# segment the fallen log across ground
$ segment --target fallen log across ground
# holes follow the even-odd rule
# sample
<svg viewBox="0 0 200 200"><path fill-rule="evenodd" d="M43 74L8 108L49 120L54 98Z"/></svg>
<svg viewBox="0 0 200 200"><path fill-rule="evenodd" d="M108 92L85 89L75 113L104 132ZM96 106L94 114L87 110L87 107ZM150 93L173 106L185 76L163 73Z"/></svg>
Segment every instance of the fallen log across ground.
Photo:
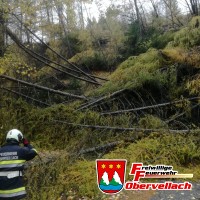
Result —
<svg viewBox="0 0 200 200"><path fill-rule="evenodd" d="M17 95L27 99L31 100L40 104L42 104L46 106L51 106L51 105L47 103L36 99L23 94L10 89L2 87L0 87L0 89L2 89Z"/></svg>
<svg viewBox="0 0 200 200"><path fill-rule="evenodd" d="M100 114L102 115L111 115L122 114L130 112L140 111L154 108L162 107L170 105L172 105L186 101L199 100L200 98L200 97L191 97L193 98L188 98L175 101L171 102L169 102L158 104L148 106L136 108L124 110L120 110L111 112L104 112Z"/></svg>
<svg viewBox="0 0 200 200"><path fill-rule="evenodd" d="M70 93L65 92L58 90L56 90L46 87L31 83L21 80L13 78L9 76L5 75L0 75L0 78L4 78L11 81L23 84L24 85L30 86L41 90L48 91L48 92L61 95L66 96L77 99L87 100L88 99L84 96L75 95Z"/></svg>
<svg viewBox="0 0 200 200"><path fill-rule="evenodd" d="M118 95L126 90L127 89L124 89L117 91L109 95L104 96L97 99L93 100L92 101L81 105L76 111L79 111L84 109L89 108L89 107L99 103L106 99L111 98L117 95Z"/></svg>
<svg viewBox="0 0 200 200"><path fill-rule="evenodd" d="M133 131L138 132L148 132L146 133L153 132L163 132L176 133L180 133L199 132L200 134L200 129L191 129L193 130L188 129L182 130L166 129L146 129L138 127L129 127L131 128L123 127L118 127L106 126L92 125L78 124L74 123L70 123L66 121L54 120L53 120L50 122L47 123L52 123L52 125L55 125L55 123L67 124L72 126L84 128L96 129L100 129L116 131L125 131L129 132Z"/></svg>

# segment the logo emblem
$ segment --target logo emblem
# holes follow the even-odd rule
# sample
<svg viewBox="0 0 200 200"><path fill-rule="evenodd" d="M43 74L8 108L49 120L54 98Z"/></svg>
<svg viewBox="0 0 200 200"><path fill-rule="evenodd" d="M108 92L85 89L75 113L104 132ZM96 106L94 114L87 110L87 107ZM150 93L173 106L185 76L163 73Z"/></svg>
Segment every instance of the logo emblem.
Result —
<svg viewBox="0 0 200 200"><path fill-rule="evenodd" d="M126 160L105 159L98 159L97 161L96 159L97 178L97 183L99 187L100 190L104 193L111 194L115 194L119 192L123 189L123 187L125 180L126 164Z"/></svg>

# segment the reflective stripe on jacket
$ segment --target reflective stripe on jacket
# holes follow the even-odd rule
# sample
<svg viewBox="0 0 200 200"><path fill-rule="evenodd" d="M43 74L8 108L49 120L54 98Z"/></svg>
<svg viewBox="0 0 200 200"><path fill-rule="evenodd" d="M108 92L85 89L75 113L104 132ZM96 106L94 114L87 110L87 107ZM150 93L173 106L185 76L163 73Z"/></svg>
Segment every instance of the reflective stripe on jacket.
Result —
<svg viewBox="0 0 200 200"><path fill-rule="evenodd" d="M18 143L13 141L9 143L0 148L0 200L21 199L25 197L26 193L23 181L22 172L24 168L24 163L29 160L33 159L37 154L36 150L30 145L27 145L27 147L20 147Z"/></svg>
<svg viewBox="0 0 200 200"><path fill-rule="evenodd" d="M25 196L26 194L25 187L20 187L22 188L19 188L11 190L0 190L0 199L5 198L7 199L12 197L21 196Z"/></svg>

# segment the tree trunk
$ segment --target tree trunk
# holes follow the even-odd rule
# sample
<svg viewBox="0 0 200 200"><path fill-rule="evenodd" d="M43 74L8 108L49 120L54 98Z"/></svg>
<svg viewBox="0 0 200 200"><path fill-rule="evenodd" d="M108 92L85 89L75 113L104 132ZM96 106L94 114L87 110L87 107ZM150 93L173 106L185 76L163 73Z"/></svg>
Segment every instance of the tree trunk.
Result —
<svg viewBox="0 0 200 200"><path fill-rule="evenodd" d="M0 9L0 56L2 57L4 55L5 49L5 26L4 13L3 9Z"/></svg>
<svg viewBox="0 0 200 200"><path fill-rule="evenodd" d="M155 132L159 132L163 133L164 131L170 133L180 133L197 132L198 134L199 130L198 129L196 130L197 129L192 130L188 129L183 130L165 129L149 129L133 127L128 128L126 127L118 127L106 126L94 125L80 124L72 123L65 121L56 120L52 120L51 123L62 124L66 124L71 125L77 127L89 129L104 130L109 130L113 131L120 132L120 135L122 131L133 132L131 131L138 132L143 132L148 133Z"/></svg>
<svg viewBox="0 0 200 200"><path fill-rule="evenodd" d="M172 1L171 0L169 1L167 0L163 0L164 3L166 7L166 15L170 14L168 15L170 15L170 19L172 23L172 27L174 28L175 27L174 14L172 8Z"/></svg>
<svg viewBox="0 0 200 200"><path fill-rule="evenodd" d="M51 105L45 102L39 100L31 97L23 94L15 91L13 90L11 90L7 88L1 87L0 89L2 89L17 95L26 99L28 99L39 104L41 104L47 106L51 106Z"/></svg>
<svg viewBox="0 0 200 200"><path fill-rule="evenodd" d="M190 0L188 3L188 0L185 0L188 7L190 11L191 15L196 16L200 15L199 14L199 10L198 6L199 2L198 0Z"/></svg>
<svg viewBox="0 0 200 200"><path fill-rule="evenodd" d="M83 96L80 96L72 94L65 92L59 91L61 90L56 90L42 86L35 84L31 83L21 80L10 77L6 75L0 75L0 78L3 78L9 80L13 82L20 83L23 85L30 86L37 89L45 91L52 93L61 95L66 96L77 99L87 100L87 98Z"/></svg>
<svg viewBox="0 0 200 200"><path fill-rule="evenodd" d="M140 34L143 38L144 33L144 29L141 17L140 16L139 8L138 7L137 0L134 0L134 2L136 13L137 21L139 26Z"/></svg>
<svg viewBox="0 0 200 200"><path fill-rule="evenodd" d="M137 19L138 22L140 22L140 18L139 9L137 4L137 0L134 0L135 7Z"/></svg>
<svg viewBox="0 0 200 200"><path fill-rule="evenodd" d="M191 5L194 17L195 16L199 15L198 14L198 4L197 0L190 0Z"/></svg>
<svg viewBox="0 0 200 200"><path fill-rule="evenodd" d="M83 9L83 4L82 0L80 0L79 3L79 12L80 24L80 28L83 29L84 29L85 25L84 22Z"/></svg>
<svg viewBox="0 0 200 200"><path fill-rule="evenodd" d="M150 0L154 10L156 18L158 18L159 17L157 8L155 2L152 0Z"/></svg>
<svg viewBox="0 0 200 200"><path fill-rule="evenodd" d="M163 107L172 105L184 102L185 101L199 100L200 98L200 97L191 97L193 98L184 99L171 102L168 102L159 104L153 105L142 107L130 109L124 110L120 110L112 112L105 112L100 114L103 115L111 115L122 114L130 112L134 112L143 110L152 109L157 109L159 107Z"/></svg>

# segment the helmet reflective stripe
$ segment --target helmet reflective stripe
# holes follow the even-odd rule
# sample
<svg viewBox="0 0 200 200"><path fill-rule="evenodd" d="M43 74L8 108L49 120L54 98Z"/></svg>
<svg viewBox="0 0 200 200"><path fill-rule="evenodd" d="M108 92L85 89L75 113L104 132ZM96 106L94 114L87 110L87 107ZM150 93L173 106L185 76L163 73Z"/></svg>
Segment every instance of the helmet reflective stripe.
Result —
<svg viewBox="0 0 200 200"><path fill-rule="evenodd" d="M21 142L19 141L23 139L23 135L20 131L16 129L13 129L11 130L7 133L6 140L10 139L14 139L18 141L19 142Z"/></svg>
<svg viewBox="0 0 200 200"><path fill-rule="evenodd" d="M16 197L17 196L26 194L25 187L20 187L20 188L9 190L0 190L0 197Z"/></svg>

